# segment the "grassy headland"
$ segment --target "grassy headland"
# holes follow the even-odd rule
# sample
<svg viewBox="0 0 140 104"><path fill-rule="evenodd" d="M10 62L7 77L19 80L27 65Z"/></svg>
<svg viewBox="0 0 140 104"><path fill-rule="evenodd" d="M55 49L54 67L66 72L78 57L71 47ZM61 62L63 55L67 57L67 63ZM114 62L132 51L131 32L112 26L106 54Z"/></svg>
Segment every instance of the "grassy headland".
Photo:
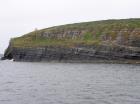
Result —
<svg viewBox="0 0 140 104"><path fill-rule="evenodd" d="M109 43L115 43L115 42L120 34L121 32L122 34L121 38L122 36L124 40L125 41L129 41L130 36L134 37L136 37L136 39L140 39L140 32L136 30L139 29L140 29L140 19L123 19L119 20L109 20L97 21L80 23L70 24L59 26L52 27L44 29L34 31L30 33L26 34L21 37L11 39L11 42L14 47L31 47L50 46L61 46L72 47L76 45L82 44L87 45L97 45L102 43L103 41ZM80 36L71 37L67 37L67 35L75 35L77 34ZM64 36L58 38L57 35L61 35L59 34L64 34ZM134 31L137 32L132 36L132 34ZM75 31L80 33L73 33L75 32ZM48 35L49 33L49 37L44 35ZM70 32L74 32L72 33Z"/></svg>

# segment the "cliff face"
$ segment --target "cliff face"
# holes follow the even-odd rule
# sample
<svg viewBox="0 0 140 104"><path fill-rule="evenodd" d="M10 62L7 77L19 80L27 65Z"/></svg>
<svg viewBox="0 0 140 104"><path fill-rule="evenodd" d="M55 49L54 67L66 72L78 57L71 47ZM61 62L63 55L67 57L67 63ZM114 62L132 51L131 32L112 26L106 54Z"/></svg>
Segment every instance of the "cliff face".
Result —
<svg viewBox="0 0 140 104"><path fill-rule="evenodd" d="M130 62L128 61L133 60L134 60L137 62L139 62L140 58L140 49L138 48L132 48L116 46L100 45L102 46L80 46L73 48L55 47L47 47L29 48L11 48L13 49L9 50L9 53L5 54L5 58L9 59L13 59L16 61L29 61L33 62L38 61L49 61L66 62L110 62L115 61L123 63L126 63L122 61Z"/></svg>
<svg viewBox="0 0 140 104"><path fill-rule="evenodd" d="M73 62L86 62L107 61L111 61L115 60L123 62L124 61L128 61L135 60L140 61L140 19L129 19L125 20L114 20L100 21L83 23L66 25L62 26L58 26L50 28L39 30L35 30L35 31L18 38L12 39L10 42L9 46L5 52L4 58L7 59L13 59L16 61L52 61Z"/></svg>

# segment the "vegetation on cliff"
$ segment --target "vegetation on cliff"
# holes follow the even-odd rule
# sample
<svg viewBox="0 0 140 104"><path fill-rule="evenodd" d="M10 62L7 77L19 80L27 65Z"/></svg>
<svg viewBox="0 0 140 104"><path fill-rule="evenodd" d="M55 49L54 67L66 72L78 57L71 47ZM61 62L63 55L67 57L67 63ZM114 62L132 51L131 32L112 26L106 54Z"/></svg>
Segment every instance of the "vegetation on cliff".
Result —
<svg viewBox="0 0 140 104"><path fill-rule="evenodd" d="M85 45L89 45L108 44L114 44L130 46L139 47L140 45L140 19L122 19L120 20L107 20L90 22L78 23L65 25L52 27L40 30L36 30L30 33L26 34L21 37L11 39L11 43L13 47L31 47L50 46L60 46L73 47L76 45L81 45L81 44Z"/></svg>

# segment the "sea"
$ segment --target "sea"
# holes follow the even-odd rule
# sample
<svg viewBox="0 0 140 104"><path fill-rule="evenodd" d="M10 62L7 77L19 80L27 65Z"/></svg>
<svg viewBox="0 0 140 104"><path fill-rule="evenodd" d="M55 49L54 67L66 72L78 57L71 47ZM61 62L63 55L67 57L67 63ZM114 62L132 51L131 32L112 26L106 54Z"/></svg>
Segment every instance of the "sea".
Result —
<svg viewBox="0 0 140 104"><path fill-rule="evenodd" d="M121 64L87 63L62 63L28 62L15 62L6 60L4 61L0 61L0 104L140 104L140 65L132 64Z"/></svg>

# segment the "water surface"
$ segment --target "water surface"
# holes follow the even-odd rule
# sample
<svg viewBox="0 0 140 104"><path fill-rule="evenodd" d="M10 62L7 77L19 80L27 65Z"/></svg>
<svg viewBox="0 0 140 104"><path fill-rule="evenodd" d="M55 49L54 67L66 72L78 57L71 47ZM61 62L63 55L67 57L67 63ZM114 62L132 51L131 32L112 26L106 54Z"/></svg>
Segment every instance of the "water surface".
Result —
<svg viewBox="0 0 140 104"><path fill-rule="evenodd" d="M0 61L0 104L140 104L140 65L122 64L99 64L67 63L32 63L20 62L4 61Z"/></svg>

